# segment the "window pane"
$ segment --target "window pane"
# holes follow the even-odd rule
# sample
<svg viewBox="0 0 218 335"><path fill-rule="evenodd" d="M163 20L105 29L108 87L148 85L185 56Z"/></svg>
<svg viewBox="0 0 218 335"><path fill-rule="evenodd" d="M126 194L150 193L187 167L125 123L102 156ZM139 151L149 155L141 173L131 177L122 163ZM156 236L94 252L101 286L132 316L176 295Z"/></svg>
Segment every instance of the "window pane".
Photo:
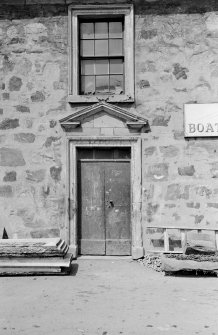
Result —
<svg viewBox="0 0 218 335"><path fill-rule="evenodd" d="M97 159L113 159L113 149L103 148L97 148L99 149L95 149L94 158Z"/></svg>
<svg viewBox="0 0 218 335"><path fill-rule="evenodd" d="M110 56L117 55L122 55L123 53L122 48L123 50L122 46L123 42L122 39L110 39L109 42L109 54Z"/></svg>
<svg viewBox="0 0 218 335"><path fill-rule="evenodd" d="M96 93L108 93L109 91L109 76L96 76Z"/></svg>
<svg viewBox="0 0 218 335"><path fill-rule="evenodd" d="M77 151L78 156L76 157L79 159L93 159L94 157L94 149L90 148L79 148Z"/></svg>
<svg viewBox="0 0 218 335"><path fill-rule="evenodd" d="M94 75L94 61L92 60L83 60L81 63L81 74L84 75Z"/></svg>
<svg viewBox="0 0 218 335"><path fill-rule="evenodd" d="M95 39L103 39L108 38L108 23L106 22L96 22L95 25Z"/></svg>
<svg viewBox="0 0 218 335"><path fill-rule="evenodd" d="M95 56L107 56L108 54L108 40L95 40Z"/></svg>
<svg viewBox="0 0 218 335"><path fill-rule="evenodd" d="M95 76L81 76L81 94L93 94L95 91Z"/></svg>
<svg viewBox="0 0 218 335"><path fill-rule="evenodd" d="M94 23L81 23L80 26L80 38L83 39L94 39Z"/></svg>
<svg viewBox="0 0 218 335"><path fill-rule="evenodd" d="M95 74L98 75L102 75L109 74L109 64L108 60L96 60L95 69Z"/></svg>
<svg viewBox="0 0 218 335"><path fill-rule="evenodd" d="M123 37L122 32L122 22L109 22L109 38L121 38Z"/></svg>
<svg viewBox="0 0 218 335"><path fill-rule="evenodd" d="M110 74L123 74L123 60L121 59L111 59L110 62Z"/></svg>
<svg viewBox="0 0 218 335"><path fill-rule="evenodd" d="M110 92L117 94L120 94L124 92L123 85L123 76L121 75L111 75L110 78Z"/></svg>
<svg viewBox="0 0 218 335"><path fill-rule="evenodd" d="M129 148L115 148L114 151L114 159L130 159L131 157L131 149Z"/></svg>
<svg viewBox="0 0 218 335"><path fill-rule="evenodd" d="M94 56L94 41L92 40L82 40L81 43L81 48L80 53L81 51L81 56Z"/></svg>

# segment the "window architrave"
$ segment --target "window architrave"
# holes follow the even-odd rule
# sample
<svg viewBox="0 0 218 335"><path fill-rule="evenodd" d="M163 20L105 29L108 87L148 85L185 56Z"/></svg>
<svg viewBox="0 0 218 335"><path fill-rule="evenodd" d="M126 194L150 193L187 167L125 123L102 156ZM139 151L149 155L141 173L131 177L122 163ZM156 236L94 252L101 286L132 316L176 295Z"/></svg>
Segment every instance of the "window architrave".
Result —
<svg viewBox="0 0 218 335"><path fill-rule="evenodd" d="M113 102L134 102L134 32L133 25L134 23L133 4L124 4L114 5L112 10L110 5L73 5L69 6L69 85L68 102L77 103L89 103L102 101ZM125 93L118 95L114 94L110 95L79 95L79 78L80 74L79 69L79 19L81 18L90 17L94 19L97 19L102 16L106 16L112 18L118 15L124 16L124 45L125 67Z"/></svg>

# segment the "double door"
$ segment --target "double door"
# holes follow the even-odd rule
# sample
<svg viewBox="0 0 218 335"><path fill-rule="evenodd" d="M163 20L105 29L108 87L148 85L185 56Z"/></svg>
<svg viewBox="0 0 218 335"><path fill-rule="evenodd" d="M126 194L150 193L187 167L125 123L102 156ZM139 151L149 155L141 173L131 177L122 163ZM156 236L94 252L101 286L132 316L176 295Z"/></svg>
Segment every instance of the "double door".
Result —
<svg viewBox="0 0 218 335"><path fill-rule="evenodd" d="M78 161L78 216L79 220L78 231L78 235L79 253L89 255L131 255L131 240L130 217L130 160L104 160L84 159Z"/></svg>

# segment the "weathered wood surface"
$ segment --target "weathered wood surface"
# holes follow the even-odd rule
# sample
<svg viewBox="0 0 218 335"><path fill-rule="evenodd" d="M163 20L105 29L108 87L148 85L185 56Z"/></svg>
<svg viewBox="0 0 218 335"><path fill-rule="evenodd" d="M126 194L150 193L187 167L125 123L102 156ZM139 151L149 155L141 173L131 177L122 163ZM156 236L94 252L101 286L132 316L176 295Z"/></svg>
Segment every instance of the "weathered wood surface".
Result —
<svg viewBox="0 0 218 335"><path fill-rule="evenodd" d="M131 255L130 205L130 165L129 161L116 162L112 161L84 161L78 162L78 194L79 208L78 215L80 224L78 229L79 251L81 254L102 255Z"/></svg>
<svg viewBox="0 0 218 335"><path fill-rule="evenodd" d="M192 232L191 231L186 233L185 240L184 238L182 249L183 247L183 253L187 255L192 254L209 254L213 255L217 252L216 251L215 232L211 232L209 235L209 232L205 233L202 233Z"/></svg>
<svg viewBox="0 0 218 335"><path fill-rule="evenodd" d="M90 254L105 255L105 235L104 212L104 174L103 163L95 162L79 162L78 167L78 177L79 183L78 188L79 192L78 196L79 200L79 211L78 215L80 224L79 225L78 233L79 243L79 249L81 254Z"/></svg>
<svg viewBox="0 0 218 335"><path fill-rule="evenodd" d="M183 260L178 260L175 258L169 258L165 255L161 255L161 263L162 263L161 267L163 271L167 272L171 272L186 271L190 271L195 270L195 271L199 270L206 271L214 271L214 272L218 271L218 260L217 262L213 261L203 261Z"/></svg>
<svg viewBox="0 0 218 335"><path fill-rule="evenodd" d="M105 220L106 255L131 255L131 241L130 218L131 213L130 212L131 205L130 196L130 162L108 162L104 164L105 178L104 182L105 196L105 206L104 204Z"/></svg>
<svg viewBox="0 0 218 335"><path fill-rule="evenodd" d="M0 240L0 258L3 257L64 257L66 254L69 248L65 241L59 238L53 238L49 239L4 239Z"/></svg>

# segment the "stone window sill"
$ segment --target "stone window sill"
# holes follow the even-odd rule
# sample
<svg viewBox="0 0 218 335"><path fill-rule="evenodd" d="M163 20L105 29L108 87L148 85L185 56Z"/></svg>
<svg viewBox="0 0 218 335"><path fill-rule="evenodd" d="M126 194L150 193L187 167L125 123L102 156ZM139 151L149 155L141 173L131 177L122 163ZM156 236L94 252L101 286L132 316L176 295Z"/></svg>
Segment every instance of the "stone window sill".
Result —
<svg viewBox="0 0 218 335"><path fill-rule="evenodd" d="M122 94L124 95L118 95L94 96L75 95L68 95L68 102L71 103L97 103L101 101L103 101L113 103L117 103L121 102L126 103L132 103L134 102L134 98L129 95Z"/></svg>

